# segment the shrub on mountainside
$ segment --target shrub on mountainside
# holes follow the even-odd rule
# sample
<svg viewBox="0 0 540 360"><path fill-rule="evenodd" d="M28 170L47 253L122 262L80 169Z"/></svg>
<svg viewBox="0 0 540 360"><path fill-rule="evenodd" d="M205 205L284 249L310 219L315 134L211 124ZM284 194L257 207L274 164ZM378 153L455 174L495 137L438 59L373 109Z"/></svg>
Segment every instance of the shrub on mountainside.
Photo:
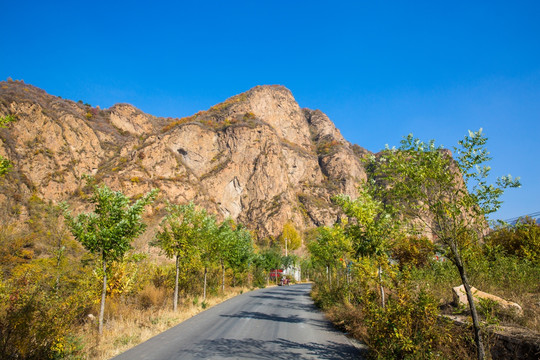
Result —
<svg viewBox="0 0 540 360"><path fill-rule="evenodd" d="M397 240L391 250L391 257L396 260L401 268L413 266L422 267L428 265L430 261L433 257L435 252L435 247L433 243L425 237L412 236L410 237L404 237Z"/></svg>
<svg viewBox="0 0 540 360"><path fill-rule="evenodd" d="M317 144L317 154L322 155L328 155L335 151L336 148L337 150L337 147L342 145L340 141L335 140L331 140L333 141L324 141Z"/></svg>
<svg viewBox="0 0 540 360"><path fill-rule="evenodd" d="M73 327L79 324L92 306L93 295L89 280L91 276L86 266L77 263L51 252L52 248L47 245L48 241L43 234L21 231L11 233L10 237L12 241L9 245L5 242L0 243L0 252L12 251L17 254L29 244L40 249L40 257L29 256L13 263L4 262L0 264L3 275L0 281L0 359L35 359L62 358L68 355L81 355L81 348L72 335ZM11 259L18 259L17 255Z"/></svg>
<svg viewBox="0 0 540 360"><path fill-rule="evenodd" d="M486 244L490 251L501 251L508 255L515 256L522 259L540 264L540 225L534 219L526 218L512 226L500 226L486 238Z"/></svg>
<svg viewBox="0 0 540 360"><path fill-rule="evenodd" d="M0 157L0 177L4 175L9 171L12 166L11 162L7 159L1 156ZM6 115L8 116L0 117L0 128L4 128L11 122L15 121L16 119L14 115Z"/></svg>

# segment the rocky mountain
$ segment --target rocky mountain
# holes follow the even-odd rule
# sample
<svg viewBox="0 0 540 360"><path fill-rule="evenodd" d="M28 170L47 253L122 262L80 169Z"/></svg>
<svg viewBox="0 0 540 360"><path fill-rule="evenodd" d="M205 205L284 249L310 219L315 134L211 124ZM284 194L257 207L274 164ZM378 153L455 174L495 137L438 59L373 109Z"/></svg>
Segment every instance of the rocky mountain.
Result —
<svg viewBox="0 0 540 360"><path fill-rule="evenodd" d="M222 218L231 217L257 231L259 237L278 236L285 222L292 220L299 230L333 223L338 215L330 200L333 195L344 193L355 196L357 183L366 178L366 172L360 160L368 151L346 141L330 119L321 111L300 108L289 90L281 86L259 86L187 118L177 119L157 117L147 114L128 104L118 104L106 109L49 95L44 91L19 81L0 82L0 116L15 115L17 120L0 131L0 155L11 160L13 167L0 184L0 205L6 217L25 218L25 202L33 195L55 202L66 200L75 203L79 201L85 174L90 174L112 187L136 197L155 187L161 188L160 201L184 203L192 200Z"/></svg>

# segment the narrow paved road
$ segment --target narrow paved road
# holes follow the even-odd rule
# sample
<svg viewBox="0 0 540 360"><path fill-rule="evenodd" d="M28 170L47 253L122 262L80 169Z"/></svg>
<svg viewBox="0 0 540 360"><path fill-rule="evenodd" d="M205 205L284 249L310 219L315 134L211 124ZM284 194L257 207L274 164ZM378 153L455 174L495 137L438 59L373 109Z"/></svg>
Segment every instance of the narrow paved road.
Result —
<svg viewBox="0 0 540 360"><path fill-rule="evenodd" d="M309 296L310 284L301 284L287 287L275 287L257 290L238 296L197 315L114 358L116 360L154 359L158 360L183 359L291 359L297 360L310 359L362 359L359 345L335 330L332 326L315 307Z"/></svg>

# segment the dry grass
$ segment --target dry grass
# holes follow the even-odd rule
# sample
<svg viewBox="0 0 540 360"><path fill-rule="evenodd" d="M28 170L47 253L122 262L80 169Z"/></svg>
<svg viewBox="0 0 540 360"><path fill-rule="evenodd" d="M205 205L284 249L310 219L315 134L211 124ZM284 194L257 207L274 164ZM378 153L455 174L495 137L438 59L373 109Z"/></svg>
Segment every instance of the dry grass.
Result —
<svg viewBox="0 0 540 360"><path fill-rule="evenodd" d="M248 288L234 288L226 289L225 294L207 299L205 310L200 302L195 298L183 298L177 312L172 312L172 296L164 290L151 286L141 291L138 295L138 299L135 303L129 304L123 303L119 300L112 299L108 300L103 337L98 342L97 329L97 320L89 320L80 330L77 335L81 338L84 345L87 359L96 359L100 360L109 359L115 356L203 311L226 300L249 290Z"/></svg>
<svg viewBox="0 0 540 360"><path fill-rule="evenodd" d="M369 341L367 330L364 324L364 317L360 309L349 304L342 304L338 306L333 306L325 312L328 318L336 327L345 332L350 334L354 338L365 343Z"/></svg>

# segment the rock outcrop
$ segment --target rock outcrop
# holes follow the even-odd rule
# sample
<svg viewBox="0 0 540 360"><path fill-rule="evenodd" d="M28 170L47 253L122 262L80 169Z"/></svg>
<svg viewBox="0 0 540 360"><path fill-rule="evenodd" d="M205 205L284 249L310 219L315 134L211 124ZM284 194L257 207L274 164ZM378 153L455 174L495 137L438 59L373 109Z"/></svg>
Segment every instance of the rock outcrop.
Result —
<svg viewBox="0 0 540 360"><path fill-rule="evenodd" d="M487 293L481 291L471 286L471 292L475 303L481 299L486 300L492 301L502 308L515 312L516 315L523 316L523 309L519 304L505 300L497 296ZM464 306L468 307L469 305L464 285L461 285L452 289L453 293L453 300L456 305Z"/></svg>
<svg viewBox="0 0 540 360"><path fill-rule="evenodd" d="M161 188L161 198L180 204L192 200L223 218L230 217L257 231L259 237L278 236L285 222L291 220L301 229L333 223L339 214L330 201L333 195L345 193L355 197L357 184L367 178L361 159L368 151L346 141L328 117L319 110L301 109L288 89L281 86L259 86L204 111L183 119L160 118L146 114L130 105L118 104L103 110L89 105L59 98L21 82L0 82L0 116L14 114L18 120L0 131L0 154L13 162L13 170L0 182L0 203L6 216L25 217L25 200L33 194L53 202L78 200L84 174L90 174L114 188L133 196L138 196L154 187Z"/></svg>

